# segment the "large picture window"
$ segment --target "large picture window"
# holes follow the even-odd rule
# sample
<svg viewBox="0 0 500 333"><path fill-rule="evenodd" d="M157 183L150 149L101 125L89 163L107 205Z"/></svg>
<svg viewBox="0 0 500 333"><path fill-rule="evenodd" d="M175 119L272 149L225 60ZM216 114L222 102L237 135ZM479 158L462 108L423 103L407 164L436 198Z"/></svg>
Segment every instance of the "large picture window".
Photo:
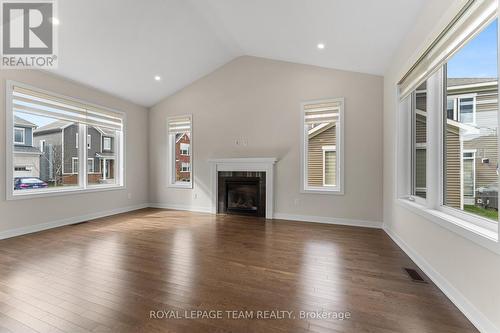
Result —
<svg viewBox="0 0 500 333"><path fill-rule="evenodd" d="M343 193L343 122L344 102L342 98L336 99L311 102L302 104L302 134L303 140L302 163L302 190L305 192L328 193Z"/></svg>
<svg viewBox="0 0 500 333"><path fill-rule="evenodd" d="M173 187L188 188L192 188L193 170L192 166L193 160L192 151L192 119L191 115L182 115L168 118L167 123L169 142L169 186Z"/></svg>
<svg viewBox="0 0 500 333"><path fill-rule="evenodd" d="M44 195L52 195L64 192L106 189L123 185L123 140L124 114L48 92L19 83L8 81L6 95L8 100L7 117L7 132L12 134L12 141L7 143L8 169L7 183L9 199L23 198ZM103 151L100 143L104 135L112 138L116 145L109 151ZM19 164L30 167L19 168ZM88 147L82 150L78 147Z"/></svg>
<svg viewBox="0 0 500 333"><path fill-rule="evenodd" d="M498 91L498 35L497 2L492 0L474 1L461 12L454 22L424 54L399 83L400 98L398 116L397 169L398 175L397 194L401 203L452 230L481 244L500 252L498 244L499 168L498 124L499 120Z"/></svg>

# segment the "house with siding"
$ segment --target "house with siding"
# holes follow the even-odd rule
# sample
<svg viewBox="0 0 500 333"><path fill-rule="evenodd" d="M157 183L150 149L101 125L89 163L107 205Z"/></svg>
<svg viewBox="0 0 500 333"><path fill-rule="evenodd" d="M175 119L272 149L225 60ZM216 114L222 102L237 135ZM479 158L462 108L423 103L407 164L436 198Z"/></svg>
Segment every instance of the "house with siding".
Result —
<svg viewBox="0 0 500 333"><path fill-rule="evenodd" d="M40 165L40 178L45 181L57 185L74 185L78 183L79 165L78 155L79 145L79 124L60 120L38 128L34 132L34 138L42 153ZM115 138L113 132L99 127L89 126L87 130L87 151L87 175L89 184L98 184L113 181L115 160L114 143Z"/></svg>
<svg viewBox="0 0 500 333"><path fill-rule="evenodd" d="M311 186L336 186L336 128L335 123L326 123L313 127L308 130L308 184Z"/></svg>
<svg viewBox="0 0 500 333"><path fill-rule="evenodd" d="M33 132L37 127L36 125L18 116L14 116L14 141L13 158L14 178L25 177L40 177L40 157L41 153L40 150L33 145Z"/></svg>
<svg viewBox="0 0 500 333"><path fill-rule="evenodd" d="M498 80L490 78L449 78L447 84L447 104L446 115L447 123L444 164L446 164L445 191L446 205L462 209L464 205L476 205L476 197L478 189L496 183L498 178L497 166L498 128L497 110L498 106ZM416 93L415 157L416 161L415 189L418 196L425 197L426 188L425 184L426 134L426 93L424 89Z"/></svg>

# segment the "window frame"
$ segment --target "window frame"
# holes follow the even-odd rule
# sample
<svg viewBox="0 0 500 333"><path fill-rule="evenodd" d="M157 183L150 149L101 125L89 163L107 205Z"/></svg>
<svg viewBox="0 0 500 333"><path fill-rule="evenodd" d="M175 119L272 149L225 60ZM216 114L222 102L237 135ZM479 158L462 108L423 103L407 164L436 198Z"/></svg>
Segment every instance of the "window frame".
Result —
<svg viewBox="0 0 500 333"><path fill-rule="evenodd" d="M453 107L454 107L453 111L456 116L457 119L452 119L458 122L462 123L461 119L461 110L460 103L462 99L472 98L473 107L472 112L473 121L471 122L463 123L464 124L474 126L476 125L476 102L477 93L471 93L467 94L460 94L449 96L453 98Z"/></svg>
<svg viewBox="0 0 500 333"><path fill-rule="evenodd" d="M43 197L54 197L71 194L88 193L106 191L124 190L127 188L126 181L126 167L125 163L126 159L127 129L127 113L77 98L67 96L35 86L12 80L6 80L5 90L6 124L6 180L5 184L6 188L6 198L8 201L29 199ZM14 141L13 133L14 129L13 90L14 86L20 87L77 103L83 104L119 115L122 121L122 127L121 134L115 138L117 155L115 169L117 180L114 184L87 184L86 169L87 149L79 150L80 162L79 169L84 171L79 173L79 181L77 186L69 186L66 188L52 188L32 190L14 191L14 168L13 170L14 151L13 147ZM86 130L85 125L80 124L78 133L80 134L78 142L80 147L85 147L86 143L84 138L86 134Z"/></svg>
<svg viewBox="0 0 500 333"><path fill-rule="evenodd" d="M95 159L90 157L88 157L87 160L87 174L94 174L95 172ZM92 171L90 171L88 167L88 162L91 161L92 163Z"/></svg>
<svg viewBox="0 0 500 333"><path fill-rule="evenodd" d="M91 149L92 145L92 136L89 134L86 135L87 139L86 143L87 149Z"/></svg>
<svg viewBox="0 0 500 333"><path fill-rule="evenodd" d="M78 173L79 165L79 158L77 157L72 157L71 162L71 174L78 174L79 172ZM75 170L75 162L76 160L77 169L75 173Z"/></svg>
<svg viewBox="0 0 500 333"><path fill-rule="evenodd" d="M322 159L323 159L322 163L323 171L322 169L323 186L326 187L330 186L334 186L336 185L332 185L326 184L326 152L336 152L336 145L325 145L327 146L322 146Z"/></svg>
<svg viewBox="0 0 500 333"><path fill-rule="evenodd" d="M194 147L194 137L193 114L179 114L177 115L173 115L168 117L166 122L167 126L166 132L167 138L167 159L168 170L167 179L167 187L171 188L188 189L194 189ZM189 155L191 167L190 168L190 182L180 181L176 181L176 170L175 147L176 140L175 139L175 134L169 134L169 123L173 120L188 117L190 120L190 148Z"/></svg>
<svg viewBox="0 0 500 333"><path fill-rule="evenodd" d="M13 140L14 144L19 145L26 145L26 128L22 127L20 127L14 126L13 132L14 134ZM22 131L22 136L23 140L21 141L16 141L15 138L16 131L20 131L18 130Z"/></svg>
<svg viewBox="0 0 500 333"><path fill-rule="evenodd" d="M397 204L427 219L482 246L500 254L500 245L499 241L500 223L453 208L444 205L444 142L445 129L443 124L447 119L447 112L442 108L447 108L446 87L444 76L445 71L443 66L427 79L427 112L428 116L427 131L427 177L426 181L427 189L427 200L419 200L413 196L411 190L412 164L411 160L412 132L412 118L409 114L412 107L411 98L412 94L403 100L397 99L396 126L397 139L396 144L396 165L395 200Z"/></svg>
<svg viewBox="0 0 500 333"><path fill-rule="evenodd" d="M305 101L300 104L300 124L301 152L300 156L301 162L301 185L300 192L303 193L326 194L333 195L344 195L344 137L345 119L344 115L345 105L345 100L342 96L338 98L335 98L316 100ZM339 112L339 120L336 126L336 155L337 159L336 172L336 185L332 186L312 186L308 185L308 148L305 121L305 106L312 104L321 104L324 103L340 103Z"/></svg>
<svg viewBox="0 0 500 333"><path fill-rule="evenodd" d="M103 136L103 150L106 151L111 151L112 149L112 139L111 137ZM106 148L106 142L109 142L109 148Z"/></svg>

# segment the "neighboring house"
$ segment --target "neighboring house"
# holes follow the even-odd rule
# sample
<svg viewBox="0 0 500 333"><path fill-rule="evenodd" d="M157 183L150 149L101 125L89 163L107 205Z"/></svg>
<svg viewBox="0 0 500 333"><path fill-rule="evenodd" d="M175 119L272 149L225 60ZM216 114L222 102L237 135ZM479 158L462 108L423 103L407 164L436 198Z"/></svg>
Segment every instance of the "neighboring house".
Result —
<svg viewBox="0 0 500 333"><path fill-rule="evenodd" d="M498 122L497 116L498 108L498 80L490 78L448 78L447 99L447 115L446 154L445 158L446 170L445 180L446 180L445 204L452 207L461 208L465 205L474 205L478 188L498 182L497 163L498 134L497 136ZM426 110L425 91L417 92L416 99L416 127L415 131L416 147L416 195L425 197L425 190L426 122Z"/></svg>
<svg viewBox="0 0 500 333"><path fill-rule="evenodd" d="M79 142L78 125L73 123L60 120L38 128L34 132L34 138L35 142L43 152L40 165L41 170L40 174L40 178L45 181L58 185L73 185L78 183L79 163L78 156ZM114 144L115 140L113 132L101 128L89 126L87 132L87 150L88 157L87 164L88 182L94 184L105 183L114 179L114 165L115 161Z"/></svg>
<svg viewBox="0 0 500 333"><path fill-rule="evenodd" d="M325 124L321 124L312 128L308 132L308 186L336 186L336 128L335 123L327 123Z"/></svg>
<svg viewBox="0 0 500 333"><path fill-rule="evenodd" d="M176 177L176 181L187 182L191 181L191 141L189 133L180 133L176 135L175 152L176 161L175 159Z"/></svg>
<svg viewBox="0 0 500 333"><path fill-rule="evenodd" d="M473 127L476 131L467 131L462 137L460 150L462 159L461 164L463 182L462 186L463 204L474 204L477 189L498 182L497 165L498 149L498 80L491 78L460 78L458 79L448 79L447 117L466 125Z"/></svg>
<svg viewBox="0 0 500 333"><path fill-rule="evenodd" d="M33 144L33 132L37 126L30 122L17 116L14 116L14 141L13 158L14 178L23 177L40 177L40 157L41 153L39 149L35 148Z"/></svg>

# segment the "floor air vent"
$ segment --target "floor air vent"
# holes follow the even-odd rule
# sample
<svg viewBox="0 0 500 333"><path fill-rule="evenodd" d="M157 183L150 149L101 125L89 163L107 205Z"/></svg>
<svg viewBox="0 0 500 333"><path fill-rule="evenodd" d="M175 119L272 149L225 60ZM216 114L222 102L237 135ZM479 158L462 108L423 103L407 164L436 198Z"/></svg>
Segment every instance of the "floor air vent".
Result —
<svg viewBox="0 0 500 333"><path fill-rule="evenodd" d="M403 268L412 280L413 282L426 283L427 283L424 278L420 275L421 274L414 269L410 268Z"/></svg>

